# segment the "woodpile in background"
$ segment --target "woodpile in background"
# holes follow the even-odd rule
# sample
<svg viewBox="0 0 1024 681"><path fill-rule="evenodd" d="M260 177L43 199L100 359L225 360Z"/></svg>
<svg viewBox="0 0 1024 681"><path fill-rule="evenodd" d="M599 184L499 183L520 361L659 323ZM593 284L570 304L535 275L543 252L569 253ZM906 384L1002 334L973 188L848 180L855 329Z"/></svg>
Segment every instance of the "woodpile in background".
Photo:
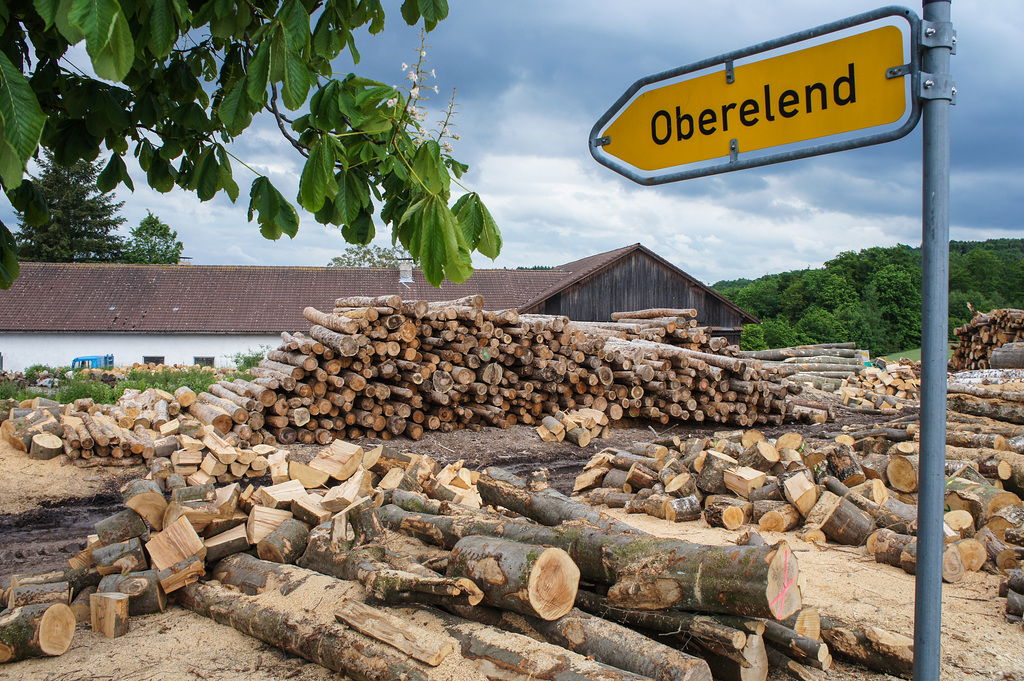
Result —
<svg viewBox="0 0 1024 681"><path fill-rule="evenodd" d="M868 355L867 351L857 349L855 343L823 343L788 347L757 351L740 351L738 355L763 361L765 366L772 367L788 376L792 381L830 392L835 390L846 380L855 380L864 369Z"/></svg>
<svg viewBox="0 0 1024 681"><path fill-rule="evenodd" d="M664 424L674 420L710 421L738 425L779 424L787 420L823 420L829 415L819 405L800 404L790 398L802 388L785 377L789 369L764 368L759 361L735 357L737 349L695 324L695 310L647 310L618 313L610 323L574 322L565 317L484 310L482 296L441 303L403 301L396 296L373 298L342 298L330 314L308 307L303 315L314 324L307 334L282 332L283 343L251 372L278 396L266 417L265 433L279 442L327 443L336 438L407 436L418 440L425 431L541 423L542 418L582 407L603 413L611 424L626 419L644 419Z"/></svg>
<svg viewBox="0 0 1024 681"><path fill-rule="evenodd" d="M884 368L866 367L858 374L842 381L837 390L844 405L851 410L863 413L886 415L893 415L903 407L906 401L918 401L920 397L920 382L914 371L913 366L908 362L899 364L889 363Z"/></svg>
<svg viewBox="0 0 1024 681"><path fill-rule="evenodd" d="M979 369L1024 367L1024 346L1016 345L1001 349L1009 344L1015 344L1024 341L1024 310L1012 309L997 309L985 314L975 314L971 321L954 330L959 342L950 361L956 371Z"/></svg>

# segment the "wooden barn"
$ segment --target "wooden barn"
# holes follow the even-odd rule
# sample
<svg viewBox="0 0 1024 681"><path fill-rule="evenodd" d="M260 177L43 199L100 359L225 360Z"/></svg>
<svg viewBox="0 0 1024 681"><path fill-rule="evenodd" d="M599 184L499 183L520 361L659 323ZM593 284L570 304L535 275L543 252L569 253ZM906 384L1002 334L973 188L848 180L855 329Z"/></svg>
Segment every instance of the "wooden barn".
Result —
<svg viewBox="0 0 1024 681"><path fill-rule="evenodd" d="M559 266L554 270L566 272L566 276L538 295L518 306L519 312L564 315L578 321L608 321L612 312L653 308L696 308L698 324L716 328L718 333L738 344L743 324L760 323L756 318L718 293L637 242L632 245L592 256Z"/></svg>
<svg viewBox="0 0 1024 681"><path fill-rule="evenodd" d="M489 308L566 315L578 321L608 321L612 312L658 307L697 308L698 322L737 343L742 326L758 320L638 243L546 270L478 269L467 282L457 285L447 281L437 288L428 284L419 269L403 277L397 268L253 267L203 265L159 265L26 263L12 289L0 293L0 368L20 371L33 364L69 365L76 356L113 354L117 366L145 362L231 366L235 354L279 343L279 332L309 330L301 312L307 305L329 311L337 297L398 295L407 300L445 301L473 294L483 294Z"/></svg>

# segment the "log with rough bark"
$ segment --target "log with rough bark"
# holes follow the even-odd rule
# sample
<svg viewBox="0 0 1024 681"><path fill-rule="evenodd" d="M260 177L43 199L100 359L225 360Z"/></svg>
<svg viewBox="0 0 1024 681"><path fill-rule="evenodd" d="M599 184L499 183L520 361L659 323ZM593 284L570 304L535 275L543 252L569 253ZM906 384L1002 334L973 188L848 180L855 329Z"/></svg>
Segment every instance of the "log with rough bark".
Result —
<svg viewBox="0 0 1024 681"><path fill-rule="evenodd" d="M560 646L601 663L659 681L712 681L711 671L705 661L656 641L633 630L600 617L596 617L574 608L563 617L550 621L529 617L511 616L497 609L460 607L450 609L456 614L465 618Z"/></svg>
<svg viewBox="0 0 1024 681"><path fill-rule="evenodd" d="M387 505L371 511L381 524L447 548L453 547L463 536L478 535L498 536L523 543L556 546L568 552L585 579L612 585L608 595L613 603L648 610L673 608L707 612L720 612L779 618L787 617L801 607L801 596L796 584L798 569L796 559L785 543L764 547L717 547L640 535L610 532L581 526L543 527L524 522L476 516L431 516L408 513L395 506Z"/></svg>
<svg viewBox="0 0 1024 681"><path fill-rule="evenodd" d="M287 518L269 534L257 543L257 553L261 559L279 563L294 563L305 549L310 530L309 526L302 522L293 518Z"/></svg>
<svg viewBox="0 0 1024 681"><path fill-rule="evenodd" d="M526 485L526 480L510 474L501 469L489 468L477 479L477 488L484 502L496 506L501 506L548 526L556 526L566 521L575 520L585 520L595 527L617 532L625 532L638 534L642 532L584 504L572 500L552 488L532 492Z"/></svg>
<svg viewBox="0 0 1024 681"><path fill-rule="evenodd" d="M947 396L947 408L959 413L990 418L1000 421L1017 424L1024 424L1024 403L997 399L987 399L964 394L953 394Z"/></svg>
<svg viewBox="0 0 1024 681"><path fill-rule="evenodd" d="M247 574L258 576L260 586L256 588L227 573L217 573L224 584L236 586L255 594L248 596L221 586L194 584L179 592L178 601L187 608L333 670L344 672L353 678L386 681L428 681L425 668L370 637L346 628L330 625L325 619L339 609L333 606L334 601L363 600L357 585L296 567L253 560L255 564ZM443 633L457 641L456 653L469 660L487 677L495 679L523 675L547 681L590 678L599 681L642 681L645 677L603 665L561 648L442 613L422 611L424 616L438 623ZM280 593L292 594L292 598L314 598L318 605L315 610L288 609L288 598L282 599Z"/></svg>
<svg viewBox="0 0 1024 681"><path fill-rule="evenodd" d="M0 613L0 663L13 662L34 657L55 656L62 655L70 648L76 625L75 615L69 605L60 603L49 603L12 608Z"/></svg>
<svg viewBox="0 0 1024 681"><path fill-rule="evenodd" d="M485 602L493 606L546 620L553 620L563 616L573 607L579 583L580 571L566 552L558 548L547 548L494 538L478 536L468 536L459 540L453 548L446 575L453 579L468 578L482 588Z"/></svg>
<svg viewBox="0 0 1024 681"><path fill-rule="evenodd" d="M159 581L157 570L142 571L108 575L99 583L98 592L117 592L129 596L128 615L135 616L163 612L166 607L167 597Z"/></svg>
<svg viewBox="0 0 1024 681"><path fill-rule="evenodd" d="M827 491L822 494L807 516L807 522L815 524L831 539L839 543L855 546L862 546L876 527L874 519L869 515L855 506L847 499Z"/></svg>
<svg viewBox="0 0 1024 681"><path fill-rule="evenodd" d="M828 621L828 627L823 620L822 636L834 656L855 663L872 670L894 675L909 679L913 677L913 639L875 627L868 627L862 630Z"/></svg>

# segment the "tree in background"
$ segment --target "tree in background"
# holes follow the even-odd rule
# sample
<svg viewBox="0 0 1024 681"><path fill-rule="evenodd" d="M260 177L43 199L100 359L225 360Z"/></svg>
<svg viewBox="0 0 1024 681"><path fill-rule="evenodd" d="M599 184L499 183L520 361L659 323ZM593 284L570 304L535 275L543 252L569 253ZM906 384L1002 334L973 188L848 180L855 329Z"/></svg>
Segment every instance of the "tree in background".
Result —
<svg viewBox="0 0 1024 681"><path fill-rule="evenodd" d="M238 2L233 0L22 0L0 4L0 185L13 205L34 227L48 222L48 203L34 181L23 179L28 160L42 147L63 168L104 156L97 186L107 192L121 183L134 188L123 156L132 153L150 186L163 193L180 186L206 202L222 191L233 202L241 195L231 160L254 174L249 190L248 213L265 239L296 236L299 212L267 178L233 155L227 145L247 130L257 114L268 115L303 162L296 201L321 223L336 225L349 243L369 244L375 236L373 213L380 206L379 218L418 262L430 284L465 281L472 272L471 251L497 258L502 243L496 224L478 195L469 191L452 204L450 187L469 168L451 156L449 123L454 102L436 132L424 128L426 91L437 90L421 44L411 65L402 65L406 86L398 88L348 72L360 60L354 36L382 32L386 17L382 0L338 1L267 0ZM430 31L449 14L448 0L403 0L398 11L405 22ZM0 222L0 287L8 288L19 273L14 238ZM97 78L76 67L68 51L82 44ZM352 61L334 66L347 50Z"/></svg>
<svg viewBox="0 0 1024 681"><path fill-rule="evenodd" d="M151 212L147 211L148 215L140 221L139 225L132 228L130 238L125 247L122 262L137 264L175 264L179 262L184 245L176 239L178 234Z"/></svg>
<svg viewBox="0 0 1024 681"><path fill-rule="evenodd" d="M346 248L342 255L332 258L327 267L398 267L400 259L407 259L411 257L408 252L398 246L387 248L366 244L368 245L357 245Z"/></svg>
<svg viewBox="0 0 1024 681"><path fill-rule="evenodd" d="M100 170L99 165L80 160L67 167L57 163L48 151L39 161L40 173L31 177L34 188L49 208L48 219L40 222L32 217L31 209L18 215L19 229L17 236L17 253L20 260L32 262L116 262L121 256L125 241L115 232L125 219L117 214L124 202L114 202L114 195L100 192L96 183Z"/></svg>

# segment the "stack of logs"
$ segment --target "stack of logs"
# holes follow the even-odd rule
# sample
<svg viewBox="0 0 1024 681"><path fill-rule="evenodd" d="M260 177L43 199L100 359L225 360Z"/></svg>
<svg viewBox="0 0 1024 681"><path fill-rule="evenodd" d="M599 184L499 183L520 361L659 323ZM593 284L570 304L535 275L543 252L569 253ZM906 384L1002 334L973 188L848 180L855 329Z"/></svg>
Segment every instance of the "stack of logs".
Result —
<svg viewBox="0 0 1024 681"><path fill-rule="evenodd" d="M785 372L793 381L809 384L818 389L832 391L844 380L855 376L864 369L864 361L867 357L867 352L856 348L856 343L823 343L755 351L742 351L737 354L744 357L763 361L765 366L770 366L781 372Z"/></svg>
<svg viewBox="0 0 1024 681"><path fill-rule="evenodd" d="M785 372L763 368L758 361L734 357L736 349L696 325L693 310L650 310L616 314L618 321L607 323L579 323L560 316L520 315L513 310L486 311L480 296L443 303L404 302L395 295L376 298L342 298L330 314L306 307L303 315L314 324L308 334L282 332L283 343L251 371L263 386L277 385L274 415L265 417L268 432L278 442L327 443L336 438L407 436L417 440L426 431L539 423L543 416L583 407L603 412L612 423L628 418L667 423L673 420L711 421L745 426L760 423L779 424L788 419L824 420L828 413L814 405L802 405L789 398L801 388L784 378Z"/></svg>
<svg viewBox="0 0 1024 681"><path fill-rule="evenodd" d="M1008 368L1019 364L1007 364L999 361L997 350L1008 344L1024 341L1024 310L1014 309L997 309L985 314L975 314L971 321L954 330L960 342L955 349L951 361L952 366L958 371L994 368ZM1018 359L1024 354L1024 350L1016 349L1016 351L1004 353Z"/></svg>
<svg viewBox="0 0 1024 681"><path fill-rule="evenodd" d="M850 411L884 415L893 415L902 408L905 401L920 399L920 385L913 368L910 364L888 364L885 368L867 367L858 375L842 381L837 391L843 403Z"/></svg>
<svg viewBox="0 0 1024 681"><path fill-rule="evenodd" d="M898 566L913 574L916 564L915 544L918 482L918 445L904 434L904 442L889 445L888 440L865 437L858 441L844 433L831 442L814 444L791 432L770 443L757 431L733 431L682 441L674 438L629 451L604 450L592 458L576 481L575 491L589 490L588 501L677 522L704 519L708 524L734 530L755 523L761 531L798 531L802 539L865 546L876 560ZM950 446L947 451L946 516L943 576L946 581L958 581L966 570L988 569L1003 571L1016 567L1024 551L1006 544L1006 536L1024 528L1024 508L1018 495L1003 488L1004 484L1024 492L1024 457L1011 451ZM994 440L973 439L962 433L949 439L974 446Z"/></svg>
<svg viewBox="0 0 1024 681"><path fill-rule="evenodd" d="M260 435L243 440L238 433L250 435L246 428L263 414L254 407L255 399L241 397L239 392L251 389L276 401L274 392L239 379L232 384L225 381L210 386L210 390L232 395L254 409L251 413L239 405L206 392L195 393L187 387L178 388L173 395L156 388L141 392L128 389L116 405L95 405L91 399L82 399L64 407L51 400L36 397L31 406L14 409L0 427L0 434L15 448L37 459L49 459L63 454L73 464L79 467L136 465L163 458L171 462L168 470L181 476L190 485L201 485L213 481L223 484L264 475L269 466L268 457L277 450ZM229 404L235 408L227 414Z"/></svg>
<svg viewBox="0 0 1024 681"><path fill-rule="evenodd" d="M650 536L549 489L541 474L524 480L499 469L464 475L460 464L441 467L428 456L402 454L382 445L370 453L348 443L334 443L309 464L310 470L354 464L360 488L334 495L335 511L327 507L332 492L318 498L290 482L241 491L238 485L170 488L159 474L127 484L122 490L128 510L99 522L86 550L69 560L69 571L14 578L7 602L14 608L0 614L0 640L9 640L9 627L35 632L10 648L13 659L64 652L75 629L64 609L43 618L47 608L71 608L72 616L97 622L120 606L107 635L123 634L123 619L164 609L168 591L183 606L349 676L375 679L430 678L427 671L452 655L474 665L550 681L566 676L624 681L663 680L710 681L712 677L764 680L772 667L800 678L813 678L807 667L828 669L834 654L905 675L909 650L902 638L873 627L862 632L803 608L797 560L786 545L709 546ZM449 611L421 610L410 620L385 606L427 603ZM465 488L500 513L458 503L453 496ZM633 630L664 632L655 640ZM255 545L259 559L245 552ZM729 598L719 597L728 583ZM216 581L199 582L204 573Z"/></svg>

